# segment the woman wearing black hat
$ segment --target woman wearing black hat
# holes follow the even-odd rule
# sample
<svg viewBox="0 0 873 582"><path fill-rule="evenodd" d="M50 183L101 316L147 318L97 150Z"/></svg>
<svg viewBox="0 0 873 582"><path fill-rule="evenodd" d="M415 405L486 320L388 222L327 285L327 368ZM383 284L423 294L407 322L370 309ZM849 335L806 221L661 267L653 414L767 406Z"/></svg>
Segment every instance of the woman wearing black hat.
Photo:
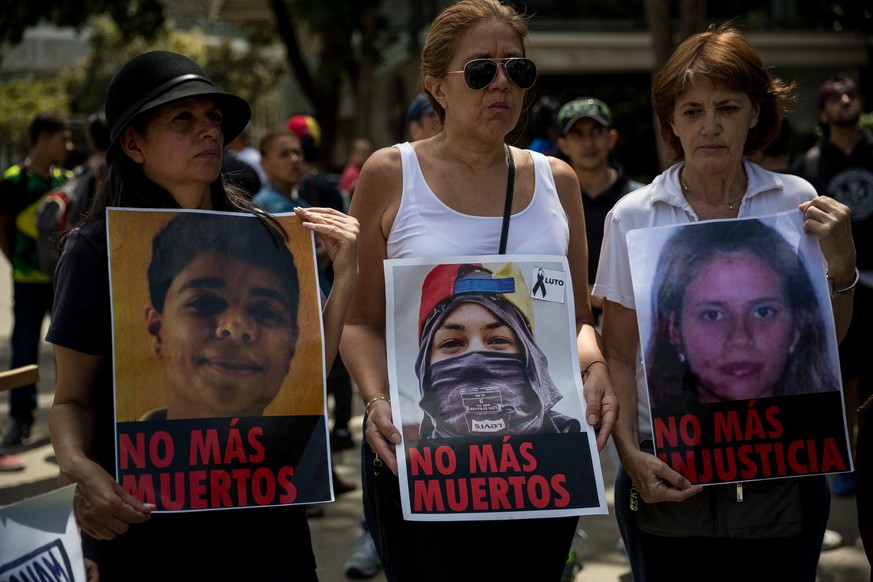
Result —
<svg viewBox="0 0 873 582"><path fill-rule="evenodd" d="M250 108L243 99L216 88L208 76L192 60L172 52L156 51L139 55L120 68L107 90L106 113L112 138L107 158L108 174L83 222L60 241L63 249L57 271L53 317L47 340L55 345L58 383L48 422L63 484L77 483L74 510L82 535L85 558L97 563L101 580L215 579L247 579L253 576L270 580L318 580L304 506L285 506L216 511L150 514L151 508L123 490L115 480L114 418L112 368L112 340L105 213L106 207L177 208L258 213L244 193L224 182L221 172L223 146L241 132L250 119ZM357 220L331 209L311 208L297 210L309 228L323 236L337 276L323 313L327 366L334 357L356 273ZM200 548L209 548L205 560L199 557ZM266 227L271 222L260 212Z"/></svg>

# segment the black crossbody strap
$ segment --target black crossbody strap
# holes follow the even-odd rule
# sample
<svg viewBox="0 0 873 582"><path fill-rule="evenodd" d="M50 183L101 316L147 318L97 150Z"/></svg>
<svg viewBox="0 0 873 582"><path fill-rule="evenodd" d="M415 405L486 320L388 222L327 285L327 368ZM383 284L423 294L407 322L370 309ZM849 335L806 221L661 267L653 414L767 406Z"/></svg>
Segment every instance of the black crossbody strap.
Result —
<svg viewBox="0 0 873 582"><path fill-rule="evenodd" d="M514 188L514 162L512 153L510 148L506 145L506 149L508 156L508 180L505 201L505 205L502 226L501 236L499 250L499 254L504 254L506 250L511 213L513 192Z"/></svg>

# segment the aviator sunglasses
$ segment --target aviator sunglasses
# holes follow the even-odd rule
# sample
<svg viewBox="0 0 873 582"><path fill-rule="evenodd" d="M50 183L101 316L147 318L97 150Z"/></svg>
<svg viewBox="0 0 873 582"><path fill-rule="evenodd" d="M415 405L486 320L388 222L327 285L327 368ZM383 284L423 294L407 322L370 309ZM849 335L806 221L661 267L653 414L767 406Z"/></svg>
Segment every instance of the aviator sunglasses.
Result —
<svg viewBox="0 0 873 582"><path fill-rule="evenodd" d="M495 59L485 58L472 60L465 64L464 69L459 71L448 71L447 74L456 74L463 73L465 82L468 88L473 91L483 90L493 82L497 75L499 65L503 65L506 74L509 80L520 89L529 89L534 85L537 75L536 65L531 59L513 57Z"/></svg>

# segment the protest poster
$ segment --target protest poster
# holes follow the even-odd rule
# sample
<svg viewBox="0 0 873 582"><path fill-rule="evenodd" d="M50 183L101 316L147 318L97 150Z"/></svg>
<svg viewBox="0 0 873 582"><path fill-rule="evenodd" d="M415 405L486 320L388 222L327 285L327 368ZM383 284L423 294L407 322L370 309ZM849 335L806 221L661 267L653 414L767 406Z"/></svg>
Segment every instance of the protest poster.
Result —
<svg viewBox="0 0 873 582"><path fill-rule="evenodd" d="M73 497L76 485L68 485L34 497L0 508L0 582L29 581L62 581L85 582L87 578L80 538L73 511Z"/></svg>
<svg viewBox="0 0 873 582"><path fill-rule="evenodd" d="M294 214L276 215L286 237L255 215L193 210L111 209L107 213L112 305L117 471L116 480L131 494L163 511L209 510L332 501L322 324L313 235Z"/></svg>
<svg viewBox="0 0 873 582"><path fill-rule="evenodd" d="M405 438L396 448L403 518L418 521L519 519L608 513L594 430L584 420L584 402L578 358L572 284L566 257L544 255L490 255L386 260L386 338L392 413Z"/></svg>
<svg viewBox="0 0 873 582"><path fill-rule="evenodd" d="M801 212L792 211L758 218L703 221L680 225L640 229L628 232L628 244L656 455L693 484L707 485L851 471L853 467L846 426L836 334L822 255L815 237L803 231Z"/></svg>

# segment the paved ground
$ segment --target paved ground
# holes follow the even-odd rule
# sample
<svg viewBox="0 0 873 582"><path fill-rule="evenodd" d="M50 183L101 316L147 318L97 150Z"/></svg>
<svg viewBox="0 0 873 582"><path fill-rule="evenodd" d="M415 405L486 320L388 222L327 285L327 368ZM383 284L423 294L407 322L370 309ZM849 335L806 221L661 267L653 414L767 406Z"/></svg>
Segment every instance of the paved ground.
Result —
<svg viewBox="0 0 873 582"><path fill-rule="evenodd" d="M358 482L358 489L340 497L333 504L324 504L325 516L310 520L321 582L340 582L346 580L343 565L358 534L362 515L360 485L359 451L355 448L338 453L333 459L340 476ZM44 345L40 362L41 381L39 389L39 408L32 438L26 446L12 450L28 465L24 471L0 474L0 506L7 505L56 488L57 470L46 427L46 415L52 399L54 380L54 365L50 349ZM581 544L582 569L573 582L631 582L630 570L618 546L619 534L615 524L612 500L612 478L614 471L610 454L606 450L601 456L609 504L610 515L584 517L579 522L587 537ZM871 571L858 536L854 498L834 498L829 526L844 536L844 547L822 553L817 582L870 582ZM11 288L7 263L0 259L0 368L5 369L9 361L9 338L12 322L10 302ZM356 397L356 411L352 423L353 435L359 444L362 407ZM5 394L0 394L0 426L7 426L8 399ZM381 572L373 581L386 582ZM495 559L511 559L511 556L502 556Z"/></svg>

